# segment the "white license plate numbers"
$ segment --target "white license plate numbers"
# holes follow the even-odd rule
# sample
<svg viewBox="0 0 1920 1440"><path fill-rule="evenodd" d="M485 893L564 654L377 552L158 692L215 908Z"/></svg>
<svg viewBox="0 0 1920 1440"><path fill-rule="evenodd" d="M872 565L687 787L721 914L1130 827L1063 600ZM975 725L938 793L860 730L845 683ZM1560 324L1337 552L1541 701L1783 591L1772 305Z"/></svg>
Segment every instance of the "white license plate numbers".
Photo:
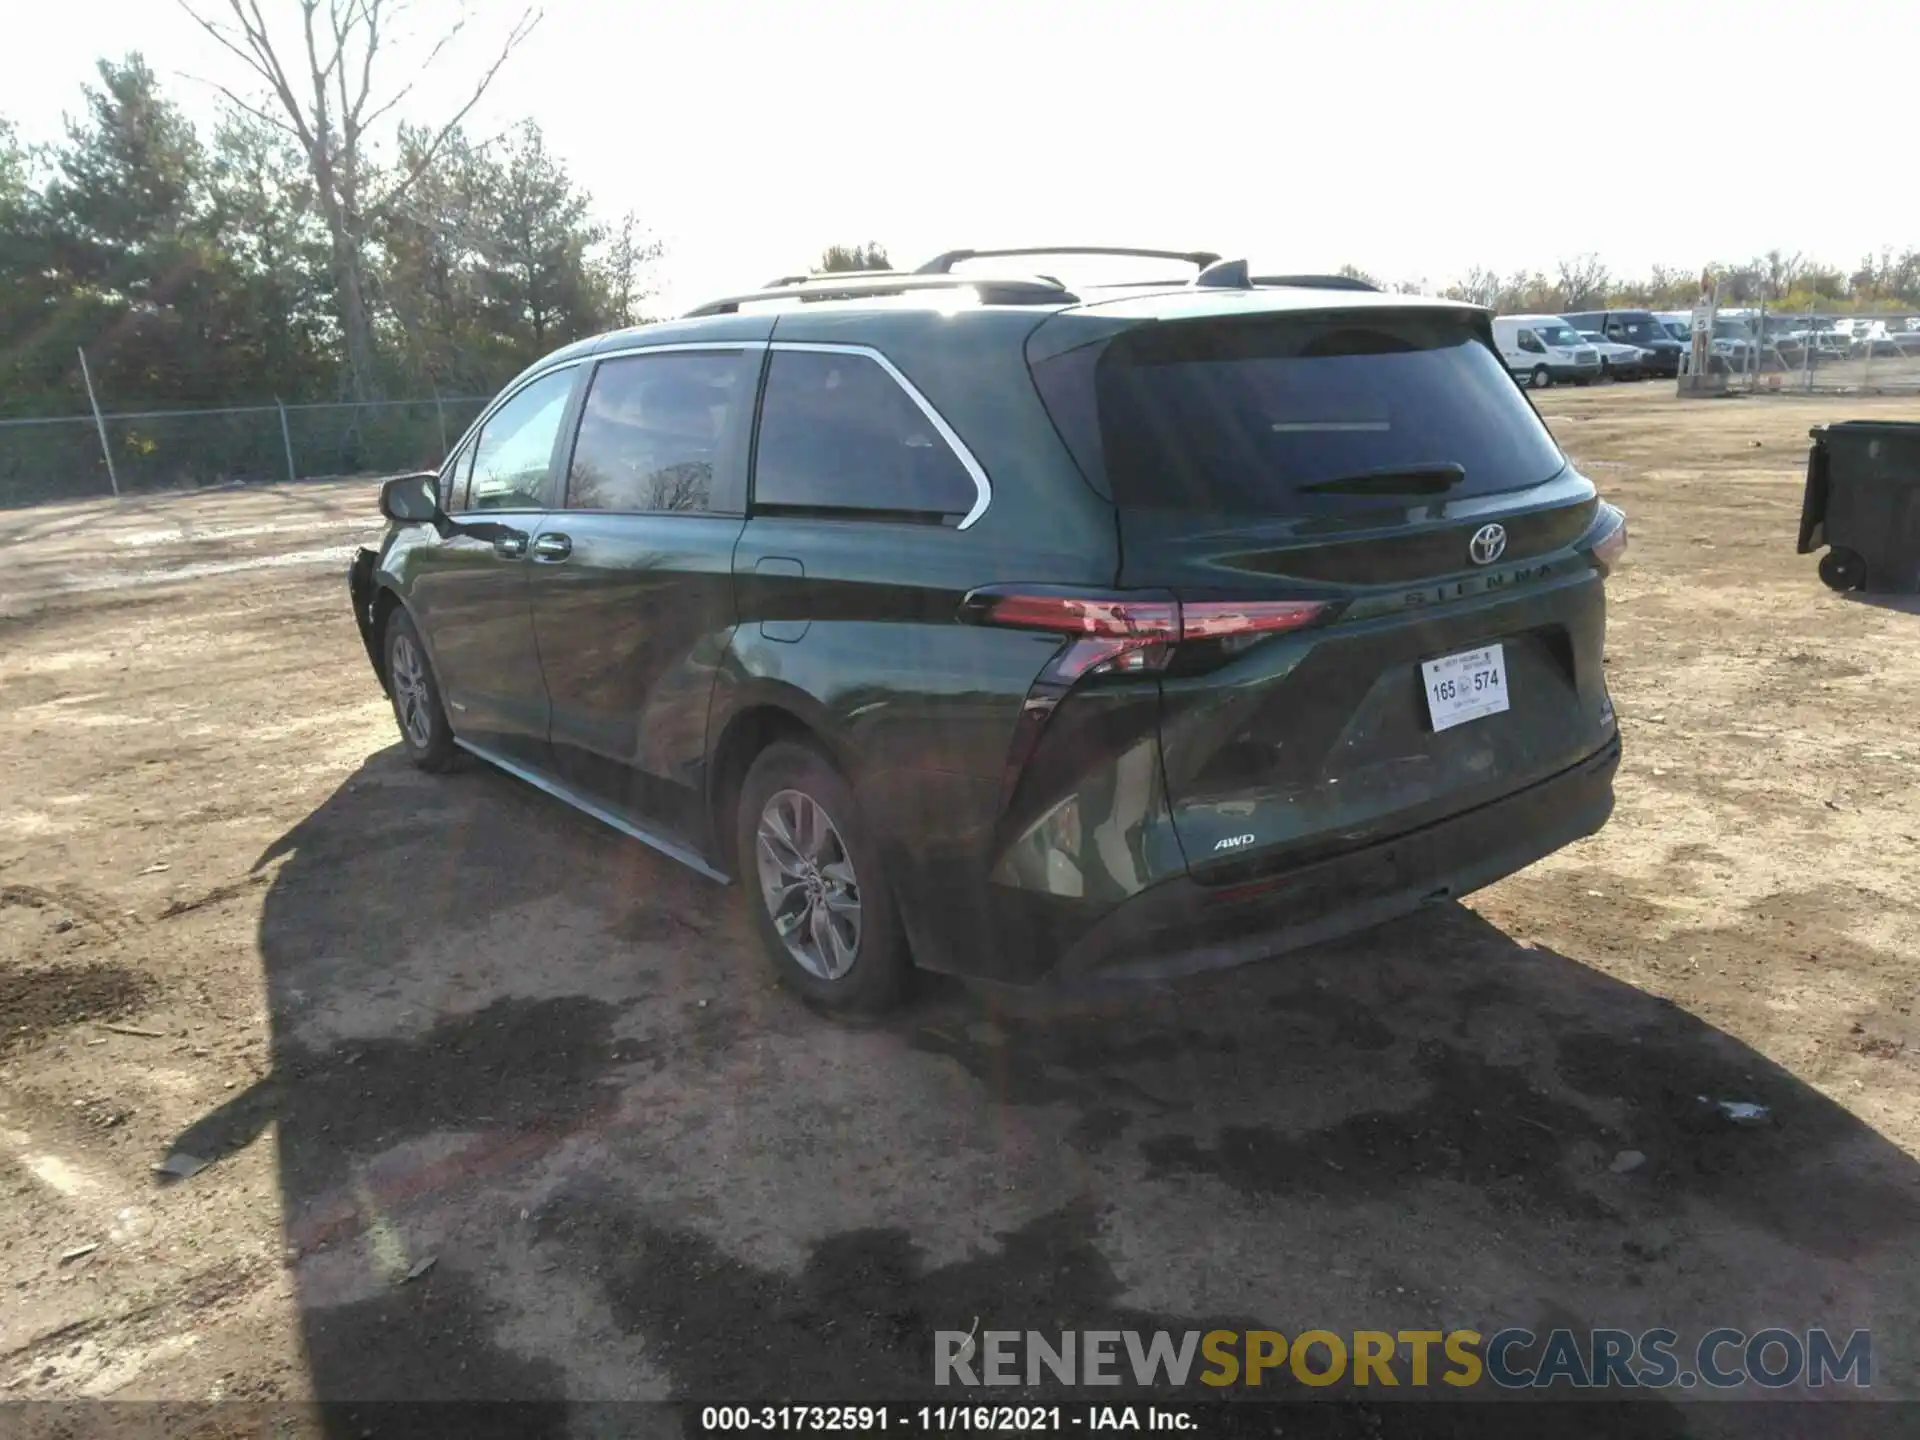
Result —
<svg viewBox="0 0 1920 1440"><path fill-rule="evenodd" d="M1446 656L1422 663L1422 674L1430 718L1435 732L1509 709L1509 697L1503 647L1498 644Z"/></svg>

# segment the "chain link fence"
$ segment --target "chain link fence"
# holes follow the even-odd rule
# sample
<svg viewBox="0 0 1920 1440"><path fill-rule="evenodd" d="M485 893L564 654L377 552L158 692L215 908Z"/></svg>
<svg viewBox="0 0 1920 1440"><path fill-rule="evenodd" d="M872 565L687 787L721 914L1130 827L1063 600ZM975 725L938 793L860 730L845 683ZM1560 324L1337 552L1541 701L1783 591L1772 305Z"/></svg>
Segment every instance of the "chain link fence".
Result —
<svg viewBox="0 0 1920 1440"><path fill-rule="evenodd" d="M197 410L126 412L60 417L0 419L0 506L16 506L121 492L198 486L236 480L274 481L435 467L491 397L464 396L375 402L253 406Z"/></svg>
<svg viewBox="0 0 1920 1440"><path fill-rule="evenodd" d="M1767 309L1731 310L1723 306L1714 316L1713 369L1724 377L1724 390L1735 394L1920 394L1920 318L1905 312L1840 315L1810 311Z"/></svg>

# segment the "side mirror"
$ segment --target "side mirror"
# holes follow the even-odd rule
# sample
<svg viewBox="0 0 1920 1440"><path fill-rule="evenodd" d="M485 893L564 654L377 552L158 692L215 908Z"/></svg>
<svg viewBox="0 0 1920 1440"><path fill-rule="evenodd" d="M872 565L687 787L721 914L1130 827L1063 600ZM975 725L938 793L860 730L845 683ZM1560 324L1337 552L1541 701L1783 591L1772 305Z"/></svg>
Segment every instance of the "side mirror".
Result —
<svg viewBox="0 0 1920 1440"><path fill-rule="evenodd" d="M432 471L394 477L382 485L379 504L381 512L387 519L402 523L426 523L434 521L441 513L438 501L438 476Z"/></svg>

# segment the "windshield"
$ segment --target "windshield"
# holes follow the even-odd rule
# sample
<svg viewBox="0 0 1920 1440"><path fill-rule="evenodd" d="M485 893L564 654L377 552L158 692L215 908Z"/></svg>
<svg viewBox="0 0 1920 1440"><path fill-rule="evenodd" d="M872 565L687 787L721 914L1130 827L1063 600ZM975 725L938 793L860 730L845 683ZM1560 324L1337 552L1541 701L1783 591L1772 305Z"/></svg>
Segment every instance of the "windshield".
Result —
<svg viewBox="0 0 1920 1440"><path fill-rule="evenodd" d="M1549 346L1560 347L1577 347L1585 343L1580 335L1569 325L1559 322L1547 322L1537 324L1532 327L1537 335Z"/></svg>
<svg viewBox="0 0 1920 1440"><path fill-rule="evenodd" d="M1464 468L1453 495L1509 490L1539 484L1560 472L1565 462L1547 431L1492 349L1455 316L1371 314L1145 328L1116 339L1098 363L1096 389L1102 446L1114 498L1120 505L1234 515L1310 513L1340 506L1338 498L1301 495L1305 486L1375 473Z"/></svg>
<svg viewBox="0 0 1920 1440"><path fill-rule="evenodd" d="M1665 328L1649 314L1623 314L1612 317L1612 323L1618 327L1618 338L1633 344L1649 344L1666 341L1671 338Z"/></svg>

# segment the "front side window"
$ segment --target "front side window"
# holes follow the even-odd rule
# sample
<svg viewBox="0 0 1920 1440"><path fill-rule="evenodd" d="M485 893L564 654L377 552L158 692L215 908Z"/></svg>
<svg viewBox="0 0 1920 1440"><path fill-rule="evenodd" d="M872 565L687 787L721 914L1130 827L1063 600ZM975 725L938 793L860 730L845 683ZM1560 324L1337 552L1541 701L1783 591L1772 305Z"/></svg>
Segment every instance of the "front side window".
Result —
<svg viewBox="0 0 1920 1440"><path fill-rule="evenodd" d="M852 352L775 351L771 359L762 406L754 479L755 506L918 519L964 517L973 507L979 492L968 470L928 417L885 368L869 356Z"/></svg>
<svg viewBox="0 0 1920 1440"><path fill-rule="evenodd" d="M466 508L472 510L541 508L554 445L574 381L571 367L544 376L526 385L487 419L478 437Z"/></svg>
<svg viewBox="0 0 1920 1440"><path fill-rule="evenodd" d="M716 351L629 356L601 362L590 385L569 470L566 508L597 511L711 513L719 506L738 509L739 485L717 486L735 466L736 441L744 432L758 370L758 352Z"/></svg>

